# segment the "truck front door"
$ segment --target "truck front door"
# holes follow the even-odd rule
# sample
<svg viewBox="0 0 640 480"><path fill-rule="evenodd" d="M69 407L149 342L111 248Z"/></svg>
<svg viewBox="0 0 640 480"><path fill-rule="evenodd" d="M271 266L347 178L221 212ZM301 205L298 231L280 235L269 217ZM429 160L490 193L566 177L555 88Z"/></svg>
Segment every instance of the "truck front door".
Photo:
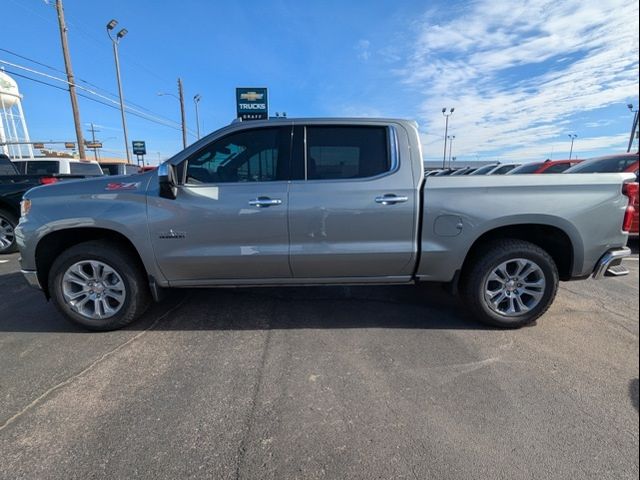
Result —
<svg viewBox="0 0 640 480"><path fill-rule="evenodd" d="M291 126L278 126L241 130L219 138L189 157L178 169L184 177L176 199L167 199L154 195L149 196L149 213L150 235L157 261L165 277L175 285L185 282L215 283L216 280L286 278L291 276L288 260L289 245L287 216L288 176L290 156Z"/></svg>

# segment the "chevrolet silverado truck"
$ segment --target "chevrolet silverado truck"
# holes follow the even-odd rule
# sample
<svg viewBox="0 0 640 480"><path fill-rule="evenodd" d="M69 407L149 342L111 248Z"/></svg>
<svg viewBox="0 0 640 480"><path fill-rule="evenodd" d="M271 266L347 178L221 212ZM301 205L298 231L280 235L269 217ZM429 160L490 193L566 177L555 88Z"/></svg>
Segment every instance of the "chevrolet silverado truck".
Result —
<svg viewBox="0 0 640 480"><path fill-rule="evenodd" d="M23 274L30 284L41 289L67 318L91 330L117 329L136 319L165 288L294 285L410 284L420 282L442 282L461 294L470 310L484 323L511 329L533 323L554 301L559 281L625 275L622 259L628 255L626 226L638 188L631 174L425 177L419 133L415 122L390 119L274 119L234 123L205 137L168 160L155 171L137 175L63 183L32 189L24 195L21 220L16 230Z"/></svg>

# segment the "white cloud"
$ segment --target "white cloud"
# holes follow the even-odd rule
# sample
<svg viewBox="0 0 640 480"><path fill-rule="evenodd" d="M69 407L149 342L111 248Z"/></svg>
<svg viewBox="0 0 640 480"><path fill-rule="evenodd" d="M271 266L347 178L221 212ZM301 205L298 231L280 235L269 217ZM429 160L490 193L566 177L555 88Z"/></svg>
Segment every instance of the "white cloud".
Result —
<svg viewBox="0 0 640 480"><path fill-rule="evenodd" d="M357 56L360 60L365 61L369 60L371 55L370 50L370 41L365 39L360 39L357 43L355 47L354 47L357 53Z"/></svg>
<svg viewBox="0 0 640 480"><path fill-rule="evenodd" d="M576 114L590 111L635 98L638 92L638 3L619 0L550 2L545 0L506 2L481 0L469 5L465 11L450 20L440 23L432 13L420 24L417 38L403 68L396 72L409 87L426 93L417 113L428 132L440 132L444 123L440 110L444 106L457 108L449 125L458 138L455 156L471 156L499 153L506 157L525 154L528 159L538 158L553 147L551 140L563 137L567 132L569 119ZM622 148L625 143L623 134L580 139L581 149ZM437 156L434 147L425 146L428 156Z"/></svg>

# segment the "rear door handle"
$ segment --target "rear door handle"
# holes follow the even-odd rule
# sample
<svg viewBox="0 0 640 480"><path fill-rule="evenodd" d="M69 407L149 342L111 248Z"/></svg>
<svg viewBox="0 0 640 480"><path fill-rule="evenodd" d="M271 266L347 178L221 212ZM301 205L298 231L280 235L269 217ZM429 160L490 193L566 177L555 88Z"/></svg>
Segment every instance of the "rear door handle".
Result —
<svg viewBox="0 0 640 480"><path fill-rule="evenodd" d="M375 202L384 205L392 205L398 203L403 203L408 201L408 196L398 196L394 194L384 194L386 195L379 196L375 198Z"/></svg>
<svg viewBox="0 0 640 480"><path fill-rule="evenodd" d="M259 197L249 201L249 205L254 206L261 208L279 205L283 203L281 199L272 199L268 197Z"/></svg>

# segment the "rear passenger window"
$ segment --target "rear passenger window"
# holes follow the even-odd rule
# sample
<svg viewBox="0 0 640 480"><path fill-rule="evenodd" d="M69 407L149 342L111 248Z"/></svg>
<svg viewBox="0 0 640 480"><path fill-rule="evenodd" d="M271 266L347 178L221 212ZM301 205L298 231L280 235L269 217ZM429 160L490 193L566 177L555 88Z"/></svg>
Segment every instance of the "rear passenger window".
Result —
<svg viewBox="0 0 640 480"><path fill-rule="evenodd" d="M391 166L390 161L386 127L320 127L310 126L306 128L307 160L307 179L342 179L371 177L389 171Z"/></svg>
<svg viewBox="0 0 640 480"><path fill-rule="evenodd" d="M52 161L28 161L27 164L26 173L30 175L51 175L59 173L59 162L54 160Z"/></svg>

